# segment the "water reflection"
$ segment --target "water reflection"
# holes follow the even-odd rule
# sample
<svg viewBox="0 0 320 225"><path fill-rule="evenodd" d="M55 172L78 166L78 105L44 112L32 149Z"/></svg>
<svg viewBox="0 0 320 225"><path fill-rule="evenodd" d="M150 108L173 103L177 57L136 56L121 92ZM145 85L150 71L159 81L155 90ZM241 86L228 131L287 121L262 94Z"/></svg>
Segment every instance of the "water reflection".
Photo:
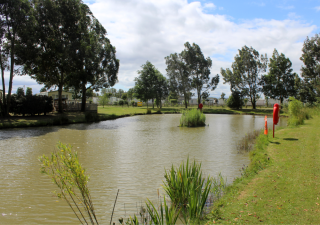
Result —
<svg viewBox="0 0 320 225"><path fill-rule="evenodd" d="M262 129L264 125L264 117L259 116L223 115L207 115L207 127L195 128L182 128L178 127L180 115L152 115L148 116L138 116L90 124L78 124L59 127L48 127L5 130L0 131L0 181L0 199L2 203L0 207L0 224L55 224L59 223L72 224L78 224L77 220L65 202L54 197L51 191L57 189L48 177L40 174L40 167L37 158L42 154L48 155L53 151L57 142L70 143L79 153L80 160L91 178L89 184L100 223L104 224L109 222L113 204L118 188L120 190L114 218L125 217L124 203L127 216L137 212L137 205L148 198L153 201L157 201L157 189L161 187L165 168L170 168L172 164L178 165L189 156L192 159L202 162L203 171L207 174L215 175L220 172L231 181L240 174L239 170L243 164L249 164L248 156L244 154L238 154L234 144L248 132L255 129ZM267 120L271 124L272 118Z"/></svg>

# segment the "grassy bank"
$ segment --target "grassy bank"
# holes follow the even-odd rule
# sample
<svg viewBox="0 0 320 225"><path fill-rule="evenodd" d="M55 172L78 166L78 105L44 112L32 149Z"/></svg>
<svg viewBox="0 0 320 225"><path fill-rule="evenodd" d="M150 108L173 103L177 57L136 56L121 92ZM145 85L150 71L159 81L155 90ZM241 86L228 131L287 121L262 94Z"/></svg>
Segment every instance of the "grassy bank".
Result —
<svg viewBox="0 0 320 225"><path fill-rule="evenodd" d="M320 207L320 167L319 163L320 157L320 144L319 140L320 132L320 119L319 115L314 115L313 119L305 121L305 125L299 127L282 129L276 132L274 140L269 131L269 137L264 136L259 137L257 149L251 153L252 164L243 172L243 177L237 179L227 190L225 196L215 204L207 224L222 223L236 223L255 224L259 223L276 224L320 224L320 219L319 215Z"/></svg>
<svg viewBox="0 0 320 225"><path fill-rule="evenodd" d="M46 116L42 115L38 116L24 116L26 117L18 116L13 116L6 118L0 118L0 129L7 128L31 127L48 126L79 123L94 122L113 119L129 116L146 114L147 110L147 107L108 106L104 107L100 106L98 108L98 114L92 120L85 117L85 113L77 112L73 112L61 114L55 113L50 113ZM234 110L226 107L204 107L202 111L206 114L239 114L262 115L272 115L272 108L252 109L246 108L238 110ZM181 113L184 109L184 107L164 107L161 109L161 113L168 114L177 113ZM155 108L153 109L149 107L151 109L151 113L155 115L159 111ZM195 107L191 107L188 109L197 108Z"/></svg>

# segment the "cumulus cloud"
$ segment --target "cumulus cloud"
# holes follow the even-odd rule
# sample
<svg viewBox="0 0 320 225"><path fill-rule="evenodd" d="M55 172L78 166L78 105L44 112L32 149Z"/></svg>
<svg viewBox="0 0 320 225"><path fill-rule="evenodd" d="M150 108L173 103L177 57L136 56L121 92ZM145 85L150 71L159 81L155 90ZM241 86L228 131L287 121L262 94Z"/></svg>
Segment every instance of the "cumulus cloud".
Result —
<svg viewBox="0 0 320 225"><path fill-rule="evenodd" d="M304 39L316 29L316 25L311 25L292 18L284 20L272 20L260 19L237 21L229 15L219 14L217 10L210 14L204 10L221 7L208 3L193 2L189 3L185 0L124 0L120 1L106 0L98 0L94 3L89 2L88 4L93 13L105 27L108 33L108 37L117 50L117 56L120 60L119 82L115 88L130 89L134 84L134 78L138 76L137 72L147 60L154 64L164 75L166 66L164 58L172 53L179 53L183 50L185 42L195 43L199 45L206 57L210 56L214 63L211 71L213 75L220 73L220 68L230 68L237 50L245 45L253 47L261 53L267 53L269 58L275 48L289 57L293 63L294 71L299 73L301 63L299 59ZM211 95L219 98L222 91L229 95L229 85L224 85L221 76L219 86Z"/></svg>

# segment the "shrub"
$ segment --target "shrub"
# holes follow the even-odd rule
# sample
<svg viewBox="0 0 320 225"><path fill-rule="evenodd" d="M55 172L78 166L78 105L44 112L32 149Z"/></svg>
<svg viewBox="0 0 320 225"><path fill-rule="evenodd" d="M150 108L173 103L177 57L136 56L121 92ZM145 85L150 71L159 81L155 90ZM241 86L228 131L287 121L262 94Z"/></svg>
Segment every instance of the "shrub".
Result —
<svg viewBox="0 0 320 225"><path fill-rule="evenodd" d="M184 111L180 119L180 126L195 127L201 126L205 126L205 122L206 118L204 114L199 110L195 109L193 109L188 111L189 110Z"/></svg>
<svg viewBox="0 0 320 225"><path fill-rule="evenodd" d="M151 114L151 110L152 109L148 108L147 107L146 114Z"/></svg>
<svg viewBox="0 0 320 225"><path fill-rule="evenodd" d="M112 103L114 104L112 105L118 105L118 102L116 101Z"/></svg>
<svg viewBox="0 0 320 225"><path fill-rule="evenodd" d="M53 125L61 125L68 124L69 122L69 118L65 115L61 115L53 119Z"/></svg>
<svg viewBox="0 0 320 225"><path fill-rule="evenodd" d="M136 103L133 99L130 103L131 106L136 106Z"/></svg>
<svg viewBox="0 0 320 225"><path fill-rule="evenodd" d="M177 99L170 99L171 106L172 105L176 105L178 101Z"/></svg>
<svg viewBox="0 0 320 225"><path fill-rule="evenodd" d="M86 112L85 114L85 118L86 122L98 122L99 120L99 115L96 113L90 112Z"/></svg>
<svg viewBox="0 0 320 225"><path fill-rule="evenodd" d="M237 92L233 92L231 96L228 99L226 103L229 108L232 108L237 109L241 108L243 104L243 100L241 98L240 94Z"/></svg>
<svg viewBox="0 0 320 225"><path fill-rule="evenodd" d="M157 108L155 114L162 114L161 109L159 108Z"/></svg>
<svg viewBox="0 0 320 225"><path fill-rule="evenodd" d="M118 104L121 106L125 105L124 104L124 101L123 100L119 100Z"/></svg>
<svg viewBox="0 0 320 225"><path fill-rule="evenodd" d="M186 164L182 163L179 167L175 168L172 166L171 170L165 172L165 176L164 189L166 193L170 198L173 205L178 208L182 208L183 215L186 222L188 218L192 220L201 218L205 204L207 200L211 187L211 180L209 177L205 179L202 177L201 164L196 163L195 161L189 165L189 157Z"/></svg>
<svg viewBox="0 0 320 225"><path fill-rule="evenodd" d="M288 125L292 126L296 126L304 124L304 120L310 118L310 115L307 110L303 109L303 103L293 97L290 97L289 99L289 103L288 108L289 114Z"/></svg>

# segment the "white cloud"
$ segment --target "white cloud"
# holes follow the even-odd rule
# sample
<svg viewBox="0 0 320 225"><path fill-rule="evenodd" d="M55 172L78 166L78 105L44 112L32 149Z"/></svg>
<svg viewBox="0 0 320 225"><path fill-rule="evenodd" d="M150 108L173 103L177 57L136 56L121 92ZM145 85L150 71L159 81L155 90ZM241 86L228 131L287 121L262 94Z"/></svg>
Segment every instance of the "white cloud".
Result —
<svg viewBox="0 0 320 225"><path fill-rule="evenodd" d="M276 7L286 10L290 10L296 8L292 5L279 5Z"/></svg>
<svg viewBox="0 0 320 225"><path fill-rule="evenodd" d="M216 8L216 6L212 3L205 3L204 6L204 8Z"/></svg>
<svg viewBox="0 0 320 225"><path fill-rule="evenodd" d="M199 2L188 3L187 0L127 0L117 1L97 0L97 2L89 5L96 18L102 23L108 32L108 37L117 50L117 56L120 60L119 81L116 87L126 89L131 88L134 84L134 78L138 76L136 71L148 60L152 63L166 76L164 57L176 52L180 53L184 48L183 44L187 41L198 44L206 57L210 56L213 60L212 75L219 74L221 67L230 68L236 51L245 45L253 47L261 53L266 53L271 56L274 48L283 53L293 62L294 71L299 73L301 63L299 59L304 39L316 29L315 25L306 24L293 19L281 20L254 19L237 23L230 19L230 15L209 14L204 11L206 7ZM224 84L221 76L219 85L213 95L218 98L223 90L228 96L229 86ZM18 82L18 77L14 77L14 84Z"/></svg>
<svg viewBox="0 0 320 225"><path fill-rule="evenodd" d="M293 12L289 12L291 13L288 13L288 18L291 19L298 19L302 17Z"/></svg>
<svg viewBox="0 0 320 225"><path fill-rule="evenodd" d="M315 7L316 11L320 11L320 6L316 6L318 7Z"/></svg>

